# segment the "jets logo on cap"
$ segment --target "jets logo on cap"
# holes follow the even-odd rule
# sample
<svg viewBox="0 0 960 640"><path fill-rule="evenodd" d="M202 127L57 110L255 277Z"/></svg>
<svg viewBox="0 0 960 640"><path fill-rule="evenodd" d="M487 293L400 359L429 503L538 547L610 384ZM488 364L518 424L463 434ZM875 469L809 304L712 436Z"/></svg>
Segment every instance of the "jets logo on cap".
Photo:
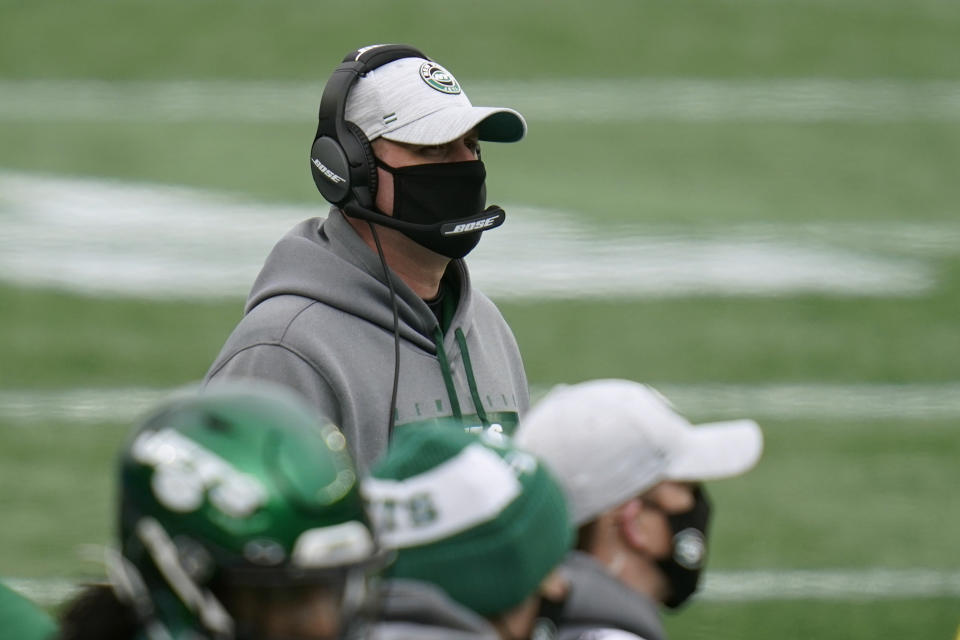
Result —
<svg viewBox="0 0 960 640"><path fill-rule="evenodd" d="M439 65L429 61L422 64L420 68L420 74L425 83L435 90L452 95L460 94L461 90L460 86L454 77L449 72Z"/></svg>

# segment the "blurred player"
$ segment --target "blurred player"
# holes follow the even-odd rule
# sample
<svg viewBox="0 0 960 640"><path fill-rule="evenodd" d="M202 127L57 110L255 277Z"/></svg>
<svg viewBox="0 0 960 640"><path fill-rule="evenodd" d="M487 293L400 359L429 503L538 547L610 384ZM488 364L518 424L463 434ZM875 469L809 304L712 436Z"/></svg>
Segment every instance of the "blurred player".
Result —
<svg viewBox="0 0 960 640"><path fill-rule="evenodd" d="M563 494L547 470L533 456L510 445L506 439L471 435L448 425L399 430L392 449L362 486L383 546L397 550L395 562L389 567L382 597L382 622L373 629L375 640L483 639L519 640L529 638L537 617L549 618L552 603L563 598L567 586L555 571L573 541ZM549 629L549 620L543 620L540 629Z"/></svg>
<svg viewBox="0 0 960 640"><path fill-rule="evenodd" d="M109 585L91 587L75 600L62 617L62 639L86 640L140 639L149 640L264 640L296 638L314 640L337 638L360 619L366 600L367 566L377 554L358 488L358 479L341 433L285 390L229 384L210 388L204 393L178 396L161 405L135 432L120 455L119 502L120 548L108 562Z"/></svg>
<svg viewBox="0 0 960 640"><path fill-rule="evenodd" d="M676 609L695 593L706 558L710 504L702 481L738 475L754 467L762 451L762 433L754 421L743 420L694 426L676 412L661 395L648 386L625 380L599 380L556 388L543 398L520 425L516 442L539 456L551 467L565 489L575 525L579 526L577 549L564 564L564 573L572 583L571 594L564 607L559 636L562 640L608 640L636 638L662 640L666 637L659 616L659 604Z"/></svg>

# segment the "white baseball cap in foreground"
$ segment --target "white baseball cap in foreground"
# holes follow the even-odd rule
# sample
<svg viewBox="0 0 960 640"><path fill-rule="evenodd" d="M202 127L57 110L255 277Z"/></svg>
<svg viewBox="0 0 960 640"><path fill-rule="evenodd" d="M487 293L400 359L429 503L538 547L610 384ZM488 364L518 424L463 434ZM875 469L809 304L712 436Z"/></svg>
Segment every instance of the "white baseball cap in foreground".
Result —
<svg viewBox="0 0 960 640"><path fill-rule="evenodd" d="M358 126L370 141L380 137L396 142L424 145L444 144L461 137L476 126L480 140L499 142L515 142L524 137L527 129L525 120L517 111L503 107L487 107L473 106L454 76L437 63L423 58L402 58L372 70L358 79L347 97L344 118Z"/></svg>
<svg viewBox="0 0 960 640"><path fill-rule="evenodd" d="M761 430L755 422L747 419L694 425L677 413L660 393L646 385L627 380L603 379L571 385L558 385L538 402L519 425L515 440L517 445L539 456L552 470L565 489L574 524L581 525L663 481L704 481L739 475L752 468L760 458L763 442Z"/></svg>

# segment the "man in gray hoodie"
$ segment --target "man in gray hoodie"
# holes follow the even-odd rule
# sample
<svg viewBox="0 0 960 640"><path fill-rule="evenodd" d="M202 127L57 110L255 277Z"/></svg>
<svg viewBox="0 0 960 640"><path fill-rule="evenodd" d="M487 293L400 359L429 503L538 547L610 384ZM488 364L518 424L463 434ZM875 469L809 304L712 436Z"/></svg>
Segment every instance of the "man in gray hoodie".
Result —
<svg viewBox="0 0 960 640"><path fill-rule="evenodd" d="M318 190L333 204L326 219L312 218L297 225L273 248L253 286L242 318L207 373L207 378L248 377L271 380L296 389L343 430L360 471L368 468L385 450L393 430L452 416L470 423L475 429L511 432L529 403L527 381L515 338L496 306L472 286L464 257L478 242L482 233L503 223L503 209L485 206L485 169L480 157L479 141L516 142L526 134L523 116L508 108L474 107L452 74L417 50L404 45L374 45L347 54L326 85L320 105L318 129L311 150L310 165Z"/></svg>
<svg viewBox="0 0 960 640"><path fill-rule="evenodd" d="M541 458L552 469L565 491L574 524L579 526L577 548L565 561L563 569L571 588L560 618L559 640L665 640L666 635L659 617L660 604L676 609L695 592L706 558L710 505L702 482L742 474L757 464L762 450L762 432L752 419L692 426L654 389L630 380L594 380L555 388L534 407L519 427L515 442Z"/></svg>

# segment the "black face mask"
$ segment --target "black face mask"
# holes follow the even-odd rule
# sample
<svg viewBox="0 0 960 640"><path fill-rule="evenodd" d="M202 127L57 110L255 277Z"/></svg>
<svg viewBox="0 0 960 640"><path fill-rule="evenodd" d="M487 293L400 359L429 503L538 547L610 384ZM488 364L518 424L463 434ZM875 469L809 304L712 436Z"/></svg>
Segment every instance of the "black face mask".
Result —
<svg viewBox="0 0 960 640"><path fill-rule="evenodd" d="M486 198L485 179L485 168L481 160L446 163L432 163L393 168L377 159L377 165L393 175L394 188L393 217L402 221L416 224L431 225L477 215L483 212ZM482 231L473 231L451 235L444 235L433 228L422 230L403 229L402 233L424 247L451 258L461 258L466 255L478 244Z"/></svg>
<svg viewBox="0 0 960 640"><path fill-rule="evenodd" d="M667 514L667 518L673 537L672 552L669 558L657 561L657 565L664 574L670 588L670 594L664 604L671 608L676 608L683 604L697 589L699 579L706 560L707 544L707 530L710 516L711 506L703 487L698 485L694 490L694 505L691 510L678 514Z"/></svg>

